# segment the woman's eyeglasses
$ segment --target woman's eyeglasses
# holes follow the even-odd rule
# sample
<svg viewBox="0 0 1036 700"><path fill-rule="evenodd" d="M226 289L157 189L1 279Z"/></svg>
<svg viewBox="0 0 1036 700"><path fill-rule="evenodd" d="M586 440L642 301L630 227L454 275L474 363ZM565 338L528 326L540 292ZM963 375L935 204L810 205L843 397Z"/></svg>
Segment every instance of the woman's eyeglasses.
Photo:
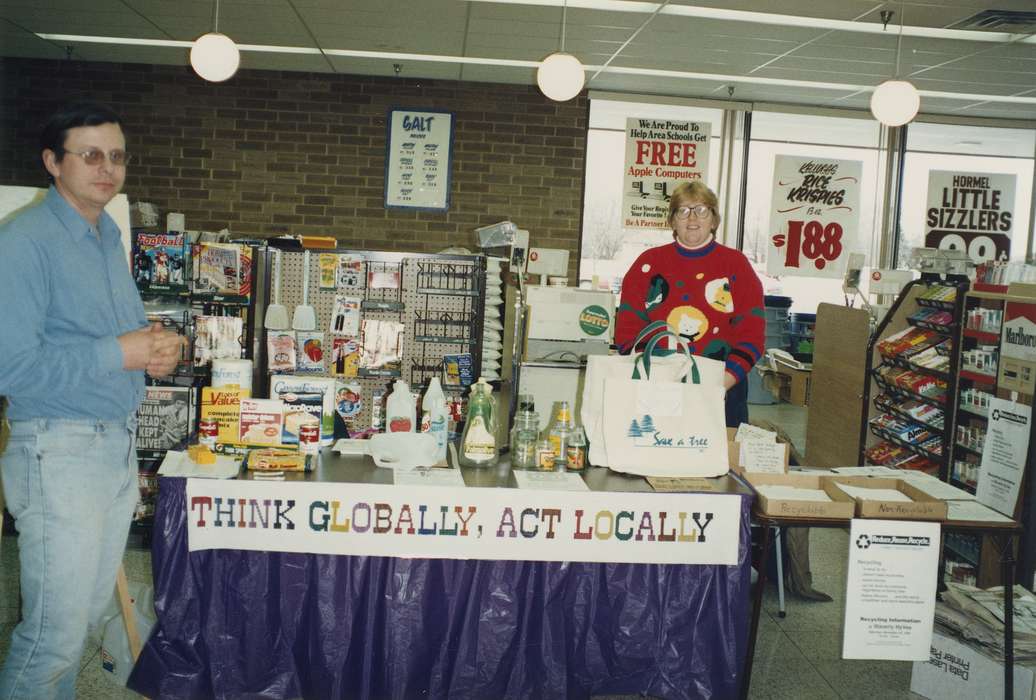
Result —
<svg viewBox="0 0 1036 700"><path fill-rule="evenodd" d="M99 149L89 149L84 151L66 151L66 153L72 154L81 157L87 166L96 166L102 164L106 158L114 167L127 166L131 159L131 155L122 150L115 149L107 153Z"/></svg>
<svg viewBox="0 0 1036 700"><path fill-rule="evenodd" d="M695 219L702 219L707 217L711 214L712 210L708 205L700 204L692 207L686 206L679 207L675 211L675 218L682 220L685 220L693 214Z"/></svg>

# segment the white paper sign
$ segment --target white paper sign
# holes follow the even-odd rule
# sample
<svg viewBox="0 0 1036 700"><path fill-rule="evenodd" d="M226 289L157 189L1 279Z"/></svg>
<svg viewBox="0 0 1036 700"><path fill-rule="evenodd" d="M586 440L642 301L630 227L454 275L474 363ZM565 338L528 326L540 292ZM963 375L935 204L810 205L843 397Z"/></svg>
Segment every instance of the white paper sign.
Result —
<svg viewBox="0 0 1036 700"><path fill-rule="evenodd" d="M744 442L755 441L769 443L776 443L777 439L776 433L747 423L741 423L738 427L734 441L739 443Z"/></svg>
<svg viewBox="0 0 1036 700"><path fill-rule="evenodd" d="M621 225L626 228L647 229L668 229L668 210L670 197L676 186L685 181L704 180L707 172L711 123L631 117L627 119L624 173L623 205L621 215Z"/></svg>
<svg viewBox="0 0 1036 700"><path fill-rule="evenodd" d="M393 471L393 484L398 485L417 486L421 487L432 486L462 488L466 486L461 473L458 469L428 468L424 469L400 470Z"/></svg>
<svg viewBox="0 0 1036 700"><path fill-rule="evenodd" d="M186 452L170 450L166 452L158 472L159 476L170 477L188 477L226 479L234 478L240 473L241 465L241 458L215 454L215 464L200 464L192 461Z"/></svg>
<svg viewBox="0 0 1036 700"><path fill-rule="evenodd" d="M849 252L857 252L860 204L860 184L862 176L862 161L811 158L803 156L777 155L775 160L770 221L771 234L767 254L767 273L772 276L787 275L838 278L843 276Z"/></svg>
<svg viewBox="0 0 1036 700"><path fill-rule="evenodd" d="M932 636L940 544L940 524L928 522L852 519L849 546L849 560L843 647L843 659L928 660Z"/></svg>
<svg viewBox="0 0 1036 700"><path fill-rule="evenodd" d="M589 487L578 473L568 472L542 472L517 470L513 472L519 489L556 491L589 491Z"/></svg>
<svg viewBox="0 0 1036 700"><path fill-rule="evenodd" d="M1010 523L1011 519L973 500L969 501L947 501L947 520L1001 523Z"/></svg>
<svg viewBox="0 0 1036 700"><path fill-rule="evenodd" d="M975 500L975 495L951 485L923 472L908 470L901 470L899 477L906 481L911 485L925 493L933 499L950 501L959 500Z"/></svg>
<svg viewBox="0 0 1036 700"><path fill-rule="evenodd" d="M439 210L449 210L451 152L453 131L453 114L446 112L422 110L399 109L390 112L388 122L389 133L388 138L385 180L385 206Z"/></svg>
<svg viewBox="0 0 1036 700"><path fill-rule="evenodd" d="M786 445L780 444L755 441L741 442L739 466L744 467L746 471L754 473L772 473L783 474L785 470Z"/></svg>
<svg viewBox="0 0 1036 700"><path fill-rule="evenodd" d="M742 497L724 494L573 492L486 488L451 489L375 484L288 481L274 484L243 481L188 479L186 489L189 550L230 549L425 558L736 565L739 547Z"/></svg>
<svg viewBox="0 0 1036 700"><path fill-rule="evenodd" d="M856 466L836 467L831 469L831 471L844 476L870 476L898 478L902 470L893 469L885 466L877 465L870 466ZM811 474L817 473L810 471Z"/></svg>
<svg viewBox="0 0 1036 700"><path fill-rule="evenodd" d="M1013 516L1025 467L1031 418L1031 407L998 398L990 398L988 421L976 493L977 501L1013 518Z"/></svg>
<svg viewBox="0 0 1036 700"><path fill-rule="evenodd" d="M929 175L925 229L925 247L964 251L976 263L993 260L1008 260L1010 255L1015 199L1016 175L954 171L930 170Z"/></svg>

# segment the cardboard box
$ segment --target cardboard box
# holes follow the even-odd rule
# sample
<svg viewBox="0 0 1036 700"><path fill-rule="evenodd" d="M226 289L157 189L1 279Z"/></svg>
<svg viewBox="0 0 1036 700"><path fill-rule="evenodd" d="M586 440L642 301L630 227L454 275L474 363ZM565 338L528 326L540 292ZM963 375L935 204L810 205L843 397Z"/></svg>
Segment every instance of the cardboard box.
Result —
<svg viewBox="0 0 1036 700"><path fill-rule="evenodd" d="M902 479L863 476L861 477L823 477L836 486L840 483L858 487L877 489L891 489L899 491L911 499L911 502L891 502L876 500L856 500L856 516L866 518L925 520L945 520L947 516L947 505L945 501L935 499Z"/></svg>
<svg viewBox="0 0 1036 700"><path fill-rule="evenodd" d="M776 378L780 383L776 385L777 391L773 393L780 401L794 405L807 406L809 402L811 386L811 368L797 368L779 361L776 364L777 373Z"/></svg>
<svg viewBox="0 0 1036 700"><path fill-rule="evenodd" d="M913 662L910 691L934 700L972 700L976 698L1002 698L1004 694L1004 671L1002 661L991 658L954 638L935 631L932 638L930 660ZM1034 684L1034 667L1014 664L1014 698L1036 700L1036 688Z"/></svg>
<svg viewBox="0 0 1036 700"><path fill-rule="evenodd" d="M223 444L239 444L239 426L240 404L241 398L249 398L249 391L238 388L222 388L202 387L201 398L200 419L205 420L215 420L218 425L218 431L217 442Z"/></svg>
<svg viewBox="0 0 1036 700"><path fill-rule="evenodd" d="M741 474L753 472L751 465L741 466L740 461L740 454L741 444L734 441L738 429L727 427L728 449L728 458L729 468L736 473ZM783 472L787 473L789 468L790 454L790 445L778 438L777 444L784 445Z"/></svg>
<svg viewBox="0 0 1036 700"><path fill-rule="evenodd" d="M854 500L842 491L827 481L827 477L813 476L801 473L775 474L759 474L749 473L744 475L746 480L757 492L757 499L760 511L765 514L779 516L801 518L852 519L857 505ZM756 487L765 485L781 485L799 488L824 490L833 501L830 502L772 499L759 492Z"/></svg>

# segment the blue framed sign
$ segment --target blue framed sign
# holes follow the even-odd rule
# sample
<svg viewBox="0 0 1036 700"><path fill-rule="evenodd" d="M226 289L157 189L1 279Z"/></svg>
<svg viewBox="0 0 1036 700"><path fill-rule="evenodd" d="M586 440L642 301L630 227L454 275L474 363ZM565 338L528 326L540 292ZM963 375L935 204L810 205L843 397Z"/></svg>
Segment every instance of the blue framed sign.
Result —
<svg viewBox="0 0 1036 700"><path fill-rule="evenodd" d="M436 211L448 211L450 204L450 192L453 128L454 119L452 112L398 108L389 111L387 122L388 130L385 181L385 208L406 208Z"/></svg>

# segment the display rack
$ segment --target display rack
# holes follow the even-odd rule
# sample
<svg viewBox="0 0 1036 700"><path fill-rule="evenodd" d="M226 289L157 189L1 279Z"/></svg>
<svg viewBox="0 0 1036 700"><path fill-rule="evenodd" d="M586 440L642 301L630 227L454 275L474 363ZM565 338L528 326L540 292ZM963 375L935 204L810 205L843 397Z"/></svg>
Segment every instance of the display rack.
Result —
<svg viewBox="0 0 1036 700"><path fill-rule="evenodd" d="M186 396L186 410L170 404L156 406L163 414L158 421L164 436L161 447L142 446L141 436L145 419L143 413L157 408L147 398L139 413L141 426L138 430L138 481L141 497L134 519L134 527L147 543L150 539L150 530L157 490L157 471L168 449L184 449L196 431L200 406L200 388L210 382L211 365L196 366L194 362L197 318L201 316L236 316L242 318L243 334L239 341L241 345L240 357L251 358L255 312L255 296L249 288L245 294L227 295L194 291L193 268L189 265L184 274L191 281L185 290L162 290L143 284L137 274L133 276L142 287L140 292L149 320L160 322L164 327L185 337L188 341L173 375L160 380L145 376L146 391L154 395L166 389ZM256 245L242 242L250 254L240 259L247 268L243 276L247 280L255 280ZM192 248L192 259L198 253L196 243Z"/></svg>
<svg viewBox="0 0 1036 700"><path fill-rule="evenodd" d="M860 428L859 463L926 471L946 480L952 436L952 415L958 370L957 335L967 277L930 275L908 283L895 301L868 344L866 365L868 369L864 392L865 410Z"/></svg>
<svg viewBox="0 0 1036 700"><path fill-rule="evenodd" d="M325 333L325 372L305 373L309 377L332 377L343 382L357 382L362 388L362 407L348 424L336 420L336 436L342 437L371 427L373 417L371 408L377 397L388 390L396 377L406 380L413 393L421 393L432 376L443 377L444 356L469 355L474 380L481 362L481 341L486 264L484 256L470 255L399 253L335 248L311 251L308 298L316 313L317 331ZM329 353L334 336L330 327L336 293L360 297L362 318L398 321L405 326L399 370L358 370L356 376L335 375L331 370ZM320 259L321 255L351 255L363 263L363 282L351 288L336 289L322 288L320 282ZM302 302L305 253L285 250L281 255L281 303L290 310ZM263 291L255 313L262 319L272 285L272 249L261 255L259 274ZM269 366L265 343L258 342L256 348L256 395L269 396ZM467 384L450 384L444 381L443 388L449 399L459 404L467 391ZM368 283L376 275L397 276L399 283L397 287L377 288Z"/></svg>
<svg viewBox="0 0 1036 700"><path fill-rule="evenodd" d="M1026 381L1001 361L1001 332L1007 303L1036 306L1036 295L1031 287L1016 285L1011 288L978 283L964 297L959 343L962 357L954 417L954 439L950 453L948 481L957 487L975 494L979 482L991 398L1014 399L1029 406L1033 405L1033 376ZM996 549L988 538L961 534L946 543L945 564L947 575L970 584L986 587L1000 584ZM1019 580L1030 587L1033 583L1034 554L1030 552L1033 532L1023 535L1019 559ZM1024 491L1033 488L1032 479L1025 478L1023 490L1013 517L1023 523L1031 519L1032 496ZM1026 474L1033 462L1033 435L1030 434Z"/></svg>

